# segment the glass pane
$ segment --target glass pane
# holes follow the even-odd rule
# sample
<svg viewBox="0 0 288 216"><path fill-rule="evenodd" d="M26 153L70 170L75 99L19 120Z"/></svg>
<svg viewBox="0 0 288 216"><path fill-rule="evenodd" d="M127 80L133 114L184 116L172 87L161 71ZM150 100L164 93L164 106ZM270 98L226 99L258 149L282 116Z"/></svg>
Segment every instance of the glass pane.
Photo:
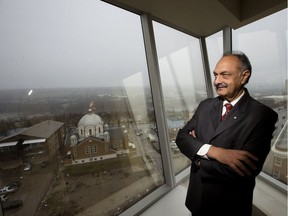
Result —
<svg viewBox="0 0 288 216"><path fill-rule="evenodd" d="M233 31L233 48L245 52L250 59L253 69L251 80L247 86L251 95L255 97L258 100L274 109L278 113L279 117L273 139L271 145L271 151L267 158L262 171L284 183L287 184L287 89L288 85L287 76L287 9L286 9L263 19L242 28ZM283 159L283 163L278 163Z"/></svg>
<svg viewBox="0 0 288 216"><path fill-rule="evenodd" d="M213 73L215 66L223 54L223 33L224 32L220 31L206 38L206 43L208 54L209 63L210 73L212 84L212 86L214 86L213 83L214 74ZM215 88L213 88L213 94L215 97L219 95L215 92Z"/></svg>
<svg viewBox="0 0 288 216"><path fill-rule="evenodd" d="M97 0L74 1L2 0L0 10L0 134L0 188L5 188L2 206L5 210L5 216L41 215L117 215L165 183L163 173L160 153L153 148L148 138L149 130L156 125L146 62L140 17L136 15Z"/></svg>
<svg viewBox="0 0 288 216"><path fill-rule="evenodd" d="M176 175L182 171L190 165L190 161L185 156L181 154L175 143L176 136L179 129L183 127L193 114L200 101L207 97L207 93L204 76L203 65L201 56L199 40L183 33L163 25L156 22L153 22L159 66L160 70L160 74L163 91L165 109L170 142L171 152L173 161L174 171Z"/></svg>

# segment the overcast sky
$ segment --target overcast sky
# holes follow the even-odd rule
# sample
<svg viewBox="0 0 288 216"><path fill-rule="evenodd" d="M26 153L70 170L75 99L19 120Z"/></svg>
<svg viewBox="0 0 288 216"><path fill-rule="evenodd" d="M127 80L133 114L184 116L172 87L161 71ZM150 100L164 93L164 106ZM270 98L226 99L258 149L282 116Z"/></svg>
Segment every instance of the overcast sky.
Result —
<svg viewBox="0 0 288 216"><path fill-rule="evenodd" d="M123 80L140 72L143 76L147 76L144 47L141 29L140 17L136 15L97 0L0 0L0 89L23 88L85 87L114 86L122 85ZM246 31L256 31L251 33L243 32L233 39L241 44L240 48L252 54L252 64L260 65L255 68L262 73L253 74L258 81L270 73L272 69L279 71L287 70L287 66L283 69L275 68L275 65L287 64L287 53L285 57L279 49L287 49L287 14L282 13L283 22L278 25L271 24L275 29L271 32L253 28ZM158 40L162 51L172 45L182 47L181 40L176 44L173 37L169 37L164 30L158 32L163 40ZM283 31L286 25L286 47L279 46L278 40L284 40L285 35L279 36L275 35L273 31ZM269 79L278 84L285 80L285 75L281 72ZM267 55L273 64L272 66L265 64ZM258 43L253 42L248 38L259 37ZM159 51L161 57L166 54ZM267 26L272 26L268 21ZM262 43L267 44L264 48Z"/></svg>
<svg viewBox="0 0 288 216"><path fill-rule="evenodd" d="M118 86L123 78L145 69L145 56L139 16L133 14L96 0L85 0L81 1L75 0L0 0L0 71L1 75L0 88L44 87L113 86Z"/></svg>

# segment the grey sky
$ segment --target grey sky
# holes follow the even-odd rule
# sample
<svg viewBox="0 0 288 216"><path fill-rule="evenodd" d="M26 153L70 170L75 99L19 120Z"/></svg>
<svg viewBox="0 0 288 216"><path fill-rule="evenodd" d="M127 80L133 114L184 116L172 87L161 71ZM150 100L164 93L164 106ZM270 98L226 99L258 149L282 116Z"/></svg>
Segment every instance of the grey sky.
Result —
<svg viewBox="0 0 288 216"><path fill-rule="evenodd" d="M21 88L80 87L120 86L124 79L140 72L145 76L147 76L145 55L141 30L140 16L136 15L97 0L0 0L0 89ZM234 38L237 47L239 42L239 48L247 53L254 67L252 82L269 82L273 81L273 85L283 85L283 80L287 79L287 32L287 13L280 13L281 22L276 25L263 21L258 29L248 27L237 31L242 34ZM160 58L164 56L166 51L170 52L174 49L181 48L183 40L174 37L163 28L157 31L160 38L157 45L160 48L158 52ZM281 71L270 78L266 79L271 70ZM266 25L274 30L264 32L262 25ZM279 45L278 40L285 40L286 35L286 47ZM286 25L286 34L276 35L273 33L283 31ZM269 62L262 60L269 58ZM256 36L261 39L255 39Z"/></svg>
<svg viewBox="0 0 288 216"><path fill-rule="evenodd" d="M143 47L140 22L140 17L99 1L91 0L78 1L74 0L47 0L0 0L0 71L1 75L0 88L58 87L99 86L119 86L122 79L141 70L145 69L145 55Z"/></svg>

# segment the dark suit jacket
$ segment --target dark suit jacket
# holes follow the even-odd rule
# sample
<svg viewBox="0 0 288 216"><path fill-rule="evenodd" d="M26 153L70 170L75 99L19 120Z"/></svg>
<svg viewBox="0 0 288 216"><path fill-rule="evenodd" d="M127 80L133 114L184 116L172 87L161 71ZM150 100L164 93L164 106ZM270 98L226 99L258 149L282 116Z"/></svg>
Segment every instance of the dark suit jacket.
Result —
<svg viewBox="0 0 288 216"><path fill-rule="evenodd" d="M272 136L278 116L272 109L258 102L249 95L247 88L245 93L238 103L232 109L224 121L220 122L223 101L220 97L207 99L201 102L192 118L177 134L176 142L181 152L189 158L192 162L189 186L186 201L186 205L193 215L215 215L244 216L251 215L253 192L255 184L255 178L261 170L266 157L270 149ZM229 167L214 160L201 159L200 167L195 164L195 160L199 160L198 151L205 143L229 149L236 149L247 150L259 158L257 165L257 170L251 171L254 175L242 177L238 175ZM193 138L188 132L195 130L197 138Z"/></svg>

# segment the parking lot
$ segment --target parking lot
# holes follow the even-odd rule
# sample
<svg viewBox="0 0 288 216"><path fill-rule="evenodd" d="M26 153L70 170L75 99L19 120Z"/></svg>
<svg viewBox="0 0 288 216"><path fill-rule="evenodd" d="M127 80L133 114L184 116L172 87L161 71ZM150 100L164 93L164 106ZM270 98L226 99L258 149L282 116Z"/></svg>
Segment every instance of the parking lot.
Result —
<svg viewBox="0 0 288 216"><path fill-rule="evenodd" d="M25 171L23 166L7 170L1 170L1 188L3 188L7 183L12 181L19 180L21 184L17 188L14 192L8 193L7 192L8 200L5 202L9 202L17 200L22 200L23 204L16 208L4 210L4 216L16 216L31 215L31 212L35 212L40 202L41 202L50 186L53 178L53 171L56 167L56 163L50 163L45 167L41 167L40 164L31 166L31 169Z"/></svg>

